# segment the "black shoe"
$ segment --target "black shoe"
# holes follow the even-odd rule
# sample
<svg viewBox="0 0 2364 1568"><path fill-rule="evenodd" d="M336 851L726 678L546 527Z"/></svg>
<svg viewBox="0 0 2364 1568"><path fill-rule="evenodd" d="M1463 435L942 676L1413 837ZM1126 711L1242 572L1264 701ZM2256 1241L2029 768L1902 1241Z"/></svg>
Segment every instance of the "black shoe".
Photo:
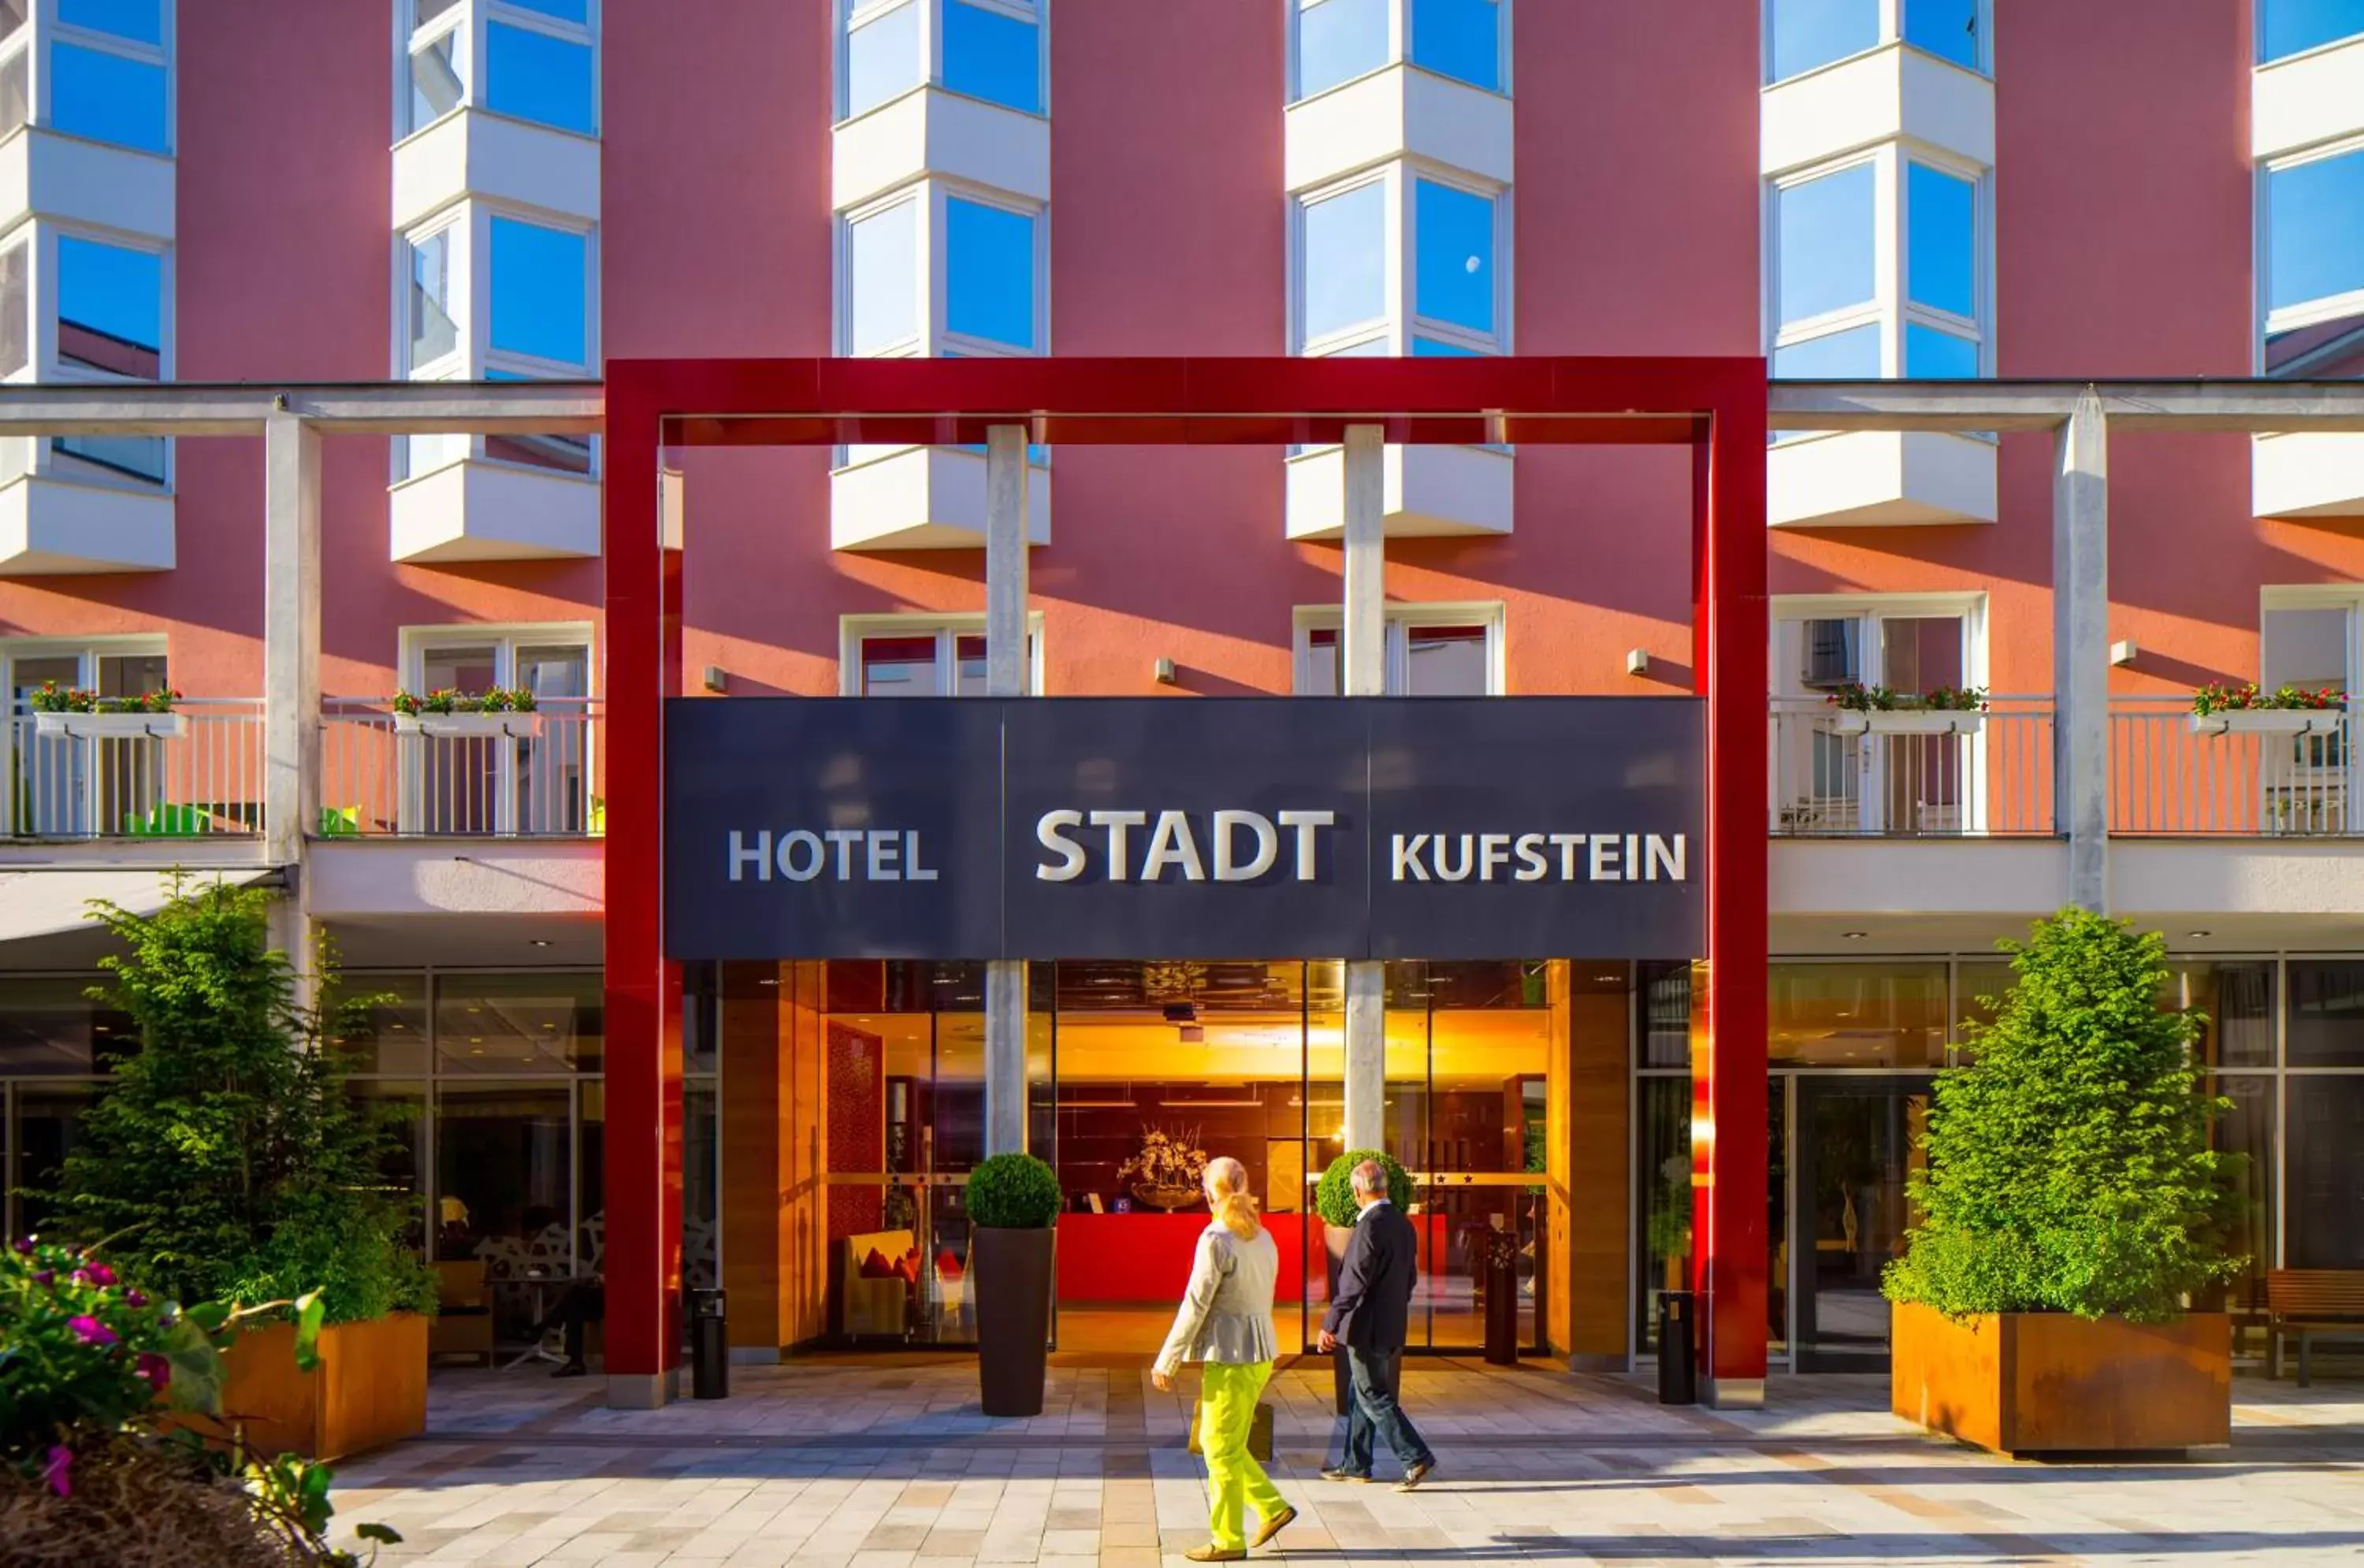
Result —
<svg viewBox="0 0 2364 1568"><path fill-rule="evenodd" d="M1326 1467L1320 1472L1321 1478L1327 1481L1353 1484L1367 1484L1371 1478L1368 1473L1355 1472L1342 1467Z"/></svg>
<svg viewBox="0 0 2364 1568"><path fill-rule="evenodd" d="M1399 1492L1411 1492L1416 1490L1435 1469L1435 1461L1431 1457L1416 1462L1407 1468L1402 1478L1394 1490Z"/></svg>
<svg viewBox="0 0 2364 1568"><path fill-rule="evenodd" d="M587 1376L587 1366L582 1360L568 1361L550 1375L555 1379Z"/></svg>

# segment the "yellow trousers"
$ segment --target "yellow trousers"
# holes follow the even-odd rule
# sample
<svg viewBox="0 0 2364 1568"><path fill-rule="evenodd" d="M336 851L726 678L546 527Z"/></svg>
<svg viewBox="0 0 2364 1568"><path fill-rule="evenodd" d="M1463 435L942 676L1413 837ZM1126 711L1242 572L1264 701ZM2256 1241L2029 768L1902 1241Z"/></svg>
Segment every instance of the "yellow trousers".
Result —
<svg viewBox="0 0 2364 1568"><path fill-rule="evenodd" d="M1211 1540L1217 1547L1231 1550L1245 1548L1244 1510L1253 1508L1260 1521L1273 1518L1287 1504L1247 1447L1257 1402L1272 1373L1273 1362L1248 1364L1204 1363L1201 1393L1199 1445L1209 1471Z"/></svg>

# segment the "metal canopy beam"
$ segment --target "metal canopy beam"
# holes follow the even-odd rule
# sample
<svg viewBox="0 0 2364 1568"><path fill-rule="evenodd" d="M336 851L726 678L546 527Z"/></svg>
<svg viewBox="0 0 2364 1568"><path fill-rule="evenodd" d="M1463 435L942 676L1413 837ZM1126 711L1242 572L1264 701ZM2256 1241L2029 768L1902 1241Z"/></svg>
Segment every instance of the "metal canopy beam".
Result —
<svg viewBox="0 0 2364 1568"><path fill-rule="evenodd" d="M189 437L261 435L273 416L294 414L328 434L408 435L445 432L599 434L604 426L604 388L597 382L395 383L292 384L27 384L0 387L0 435L151 435Z"/></svg>
<svg viewBox="0 0 2364 1568"><path fill-rule="evenodd" d="M2364 432L2364 383L2195 380L2173 382L1788 382L1768 385L1768 424L1774 430L1988 430L2055 428L2066 423L2088 393L2099 399L2101 412L2113 430L2162 428L2254 432Z"/></svg>

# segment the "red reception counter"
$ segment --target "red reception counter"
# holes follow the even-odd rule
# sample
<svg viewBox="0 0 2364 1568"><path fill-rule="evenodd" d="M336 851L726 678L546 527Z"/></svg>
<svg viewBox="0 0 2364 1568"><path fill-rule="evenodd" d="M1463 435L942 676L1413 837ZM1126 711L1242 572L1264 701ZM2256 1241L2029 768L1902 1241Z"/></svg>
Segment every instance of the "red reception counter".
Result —
<svg viewBox="0 0 2364 1568"><path fill-rule="evenodd" d="M1177 1304L1188 1284L1199 1237L1210 1221L1205 1209L1180 1213L1061 1214L1057 1228L1055 1290L1061 1302ZM1266 1215L1264 1221L1281 1251L1276 1301L1292 1303L1303 1300L1307 1270L1321 1271L1323 1241L1320 1224L1300 1214ZM1427 1273L1444 1240L1444 1216L1415 1218L1422 1246L1422 1269Z"/></svg>

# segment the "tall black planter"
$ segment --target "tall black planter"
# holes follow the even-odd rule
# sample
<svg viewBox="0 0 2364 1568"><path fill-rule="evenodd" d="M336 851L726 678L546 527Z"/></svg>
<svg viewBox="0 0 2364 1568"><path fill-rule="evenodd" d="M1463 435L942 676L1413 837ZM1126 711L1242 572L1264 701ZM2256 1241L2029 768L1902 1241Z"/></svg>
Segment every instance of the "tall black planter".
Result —
<svg viewBox="0 0 2364 1568"><path fill-rule="evenodd" d="M1042 1414L1053 1276L1054 1229L1015 1229L978 1227L972 1231L971 1265L976 1307L982 1407L990 1417L1029 1417Z"/></svg>
<svg viewBox="0 0 2364 1568"><path fill-rule="evenodd" d="M1324 1228L1328 1291L1327 1300L1334 1301L1341 1270L1346 1250L1355 1233L1354 1228L1325 1224ZM1348 1359L1344 1347L1341 1345L1332 1355L1333 1369L1333 1392L1335 1414L1342 1417L1349 1414L1352 1399Z"/></svg>

